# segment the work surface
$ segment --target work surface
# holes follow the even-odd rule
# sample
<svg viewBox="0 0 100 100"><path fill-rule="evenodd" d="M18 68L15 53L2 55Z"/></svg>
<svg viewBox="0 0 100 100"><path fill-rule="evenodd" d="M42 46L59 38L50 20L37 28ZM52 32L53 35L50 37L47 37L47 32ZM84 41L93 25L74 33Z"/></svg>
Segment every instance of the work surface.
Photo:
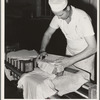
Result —
<svg viewBox="0 0 100 100"><path fill-rule="evenodd" d="M49 59L49 62L51 60L51 61L54 61L55 59L57 59L62 56L52 55L51 53L49 56L48 55L46 59ZM64 69L68 72L70 72L70 73L77 73L78 71L77 68L75 68L75 66L74 66L74 69L72 67ZM88 98L88 96L83 96L83 97ZM49 57L49 58L48 58Z"/></svg>

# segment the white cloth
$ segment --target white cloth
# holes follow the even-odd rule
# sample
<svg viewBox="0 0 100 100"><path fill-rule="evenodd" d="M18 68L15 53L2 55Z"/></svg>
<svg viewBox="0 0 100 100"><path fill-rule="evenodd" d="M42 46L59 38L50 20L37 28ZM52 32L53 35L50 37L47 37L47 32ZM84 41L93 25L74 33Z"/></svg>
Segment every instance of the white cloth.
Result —
<svg viewBox="0 0 100 100"><path fill-rule="evenodd" d="M53 95L58 91L54 90L54 86L52 82L51 82L55 77L56 76L52 74L48 74L37 68L36 67L34 71L27 74L24 74L18 82L18 86L16 87L24 89L23 90L23 95L24 99L43 99L49 97Z"/></svg>
<svg viewBox="0 0 100 100"><path fill-rule="evenodd" d="M49 74L43 71L38 68L34 68L36 69L32 72L28 73L24 75L22 75L22 77L18 82L18 88L22 88L23 90L23 95L25 99L44 99L48 97L50 97L54 95L58 92L58 95L62 96L63 95L67 93L73 92L80 88L84 83L88 82L90 78L90 74L74 66L70 66L70 68L71 68L79 70L76 72L64 71L64 74L61 76L57 77L57 76L53 74ZM50 61L51 57L53 61L54 60L58 58L59 60L59 56L60 57L62 56L50 55L50 53L47 57ZM49 71L49 68L48 69Z"/></svg>
<svg viewBox="0 0 100 100"><path fill-rule="evenodd" d="M6 68L5 66L4 71L6 76L9 81L15 80L14 77L10 74L11 72L11 70Z"/></svg>
<svg viewBox="0 0 100 100"><path fill-rule="evenodd" d="M29 50L21 49L23 50L15 51L7 53L7 58L11 58L9 59L13 58L11 59L24 60L29 60L37 57L38 53L34 50Z"/></svg>
<svg viewBox="0 0 100 100"><path fill-rule="evenodd" d="M60 19L56 16L55 15L50 24L50 28L51 27L55 29L56 29L60 28L65 36L67 40L66 55L72 55L72 56L79 53L85 49L88 45L87 42L86 42L84 37L91 36L93 36L95 34L93 28L90 17L83 11L72 6L71 5L72 10L72 14L70 23L69 24L64 20ZM77 63L76 66L85 70L91 73L92 77L91 75L92 80L94 76L93 71L94 73L94 55L84 60Z"/></svg>
<svg viewBox="0 0 100 100"><path fill-rule="evenodd" d="M52 11L57 12L61 11L67 6L68 2L68 0L49 0L49 4L52 10Z"/></svg>
<svg viewBox="0 0 100 100"><path fill-rule="evenodd" d="M88 82L90 78L90 74L84 71L78 69L80 71L76 72L72 72L64 71L64 72L63 76L57 77L52 81L55 86L55 87L58 91L58 95L62 96L63 95L68 93L73 92L79 89L84 83ZM71 67L74 69L74 67L72 65ZM75 68L76 69L78 68Z"/></svg>
<svg viewBox="0 0 100 100"><path fill-rule="evenodd" d="M16 87L24 89L23 90L23 95L24 99L44 99L52 96L56 94L57 94L57 90L56 92L57 89L58 91L58 95L61 96L68 93L73 92L80 88L83 84L89 81L89 73L79 70L81 71L74 73L65 71L63 75L64 76L56 77L53 75L52 75L45 73L42 71L38 69L35 69L35 71L29 73L22 76L22 77L18 82L18 86ZM56 87L56 90L55 89Z"/></svg>

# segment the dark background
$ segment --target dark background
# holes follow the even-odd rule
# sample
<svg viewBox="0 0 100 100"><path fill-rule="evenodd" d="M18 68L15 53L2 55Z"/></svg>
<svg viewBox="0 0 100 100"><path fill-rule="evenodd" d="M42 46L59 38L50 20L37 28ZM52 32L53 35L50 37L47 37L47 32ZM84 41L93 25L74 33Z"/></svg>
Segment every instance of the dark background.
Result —
<svg viewBox="0 0 100 100"><path fill-rule="evenodd" d="M42 38L44 33L48 27L51 20L53 16L52 12L51 11L47 2L46 3L46 7L45 6L45 0L42 0L42 3L41 0L9 0L9 1L7 4L5 1L5 46L10 45L17 43L19 43L20 47L21 48L30 49L34 49L38 51L39 51L41 43ZM58 29L53 36L47 48L47 51L50 53L63 54L63 55L65 54L65 50L66 42L65 38L61 32L60 29ZM80 8L84 10L91 16L93 25L94 27L95 33L97 33L97 29L96 23L97 25L96 12L96 8L92 5L89 4L91 3L83 2L85 0L69 0L69 3L76 7ZM46 13L45 10L45 8L46 9Z"/></svg>

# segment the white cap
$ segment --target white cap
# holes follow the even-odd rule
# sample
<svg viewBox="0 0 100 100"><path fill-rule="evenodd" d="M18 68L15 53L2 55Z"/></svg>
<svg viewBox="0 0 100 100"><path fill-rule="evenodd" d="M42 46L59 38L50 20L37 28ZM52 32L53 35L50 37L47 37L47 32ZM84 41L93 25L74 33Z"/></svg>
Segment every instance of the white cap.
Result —
<svg viewBox="0 0 100 100"><path fill-rule="evenodd" d="M49 4L51 8L52 11L57 12L61 11L67 6L68 2L68 0L49 0Z"/></svg>

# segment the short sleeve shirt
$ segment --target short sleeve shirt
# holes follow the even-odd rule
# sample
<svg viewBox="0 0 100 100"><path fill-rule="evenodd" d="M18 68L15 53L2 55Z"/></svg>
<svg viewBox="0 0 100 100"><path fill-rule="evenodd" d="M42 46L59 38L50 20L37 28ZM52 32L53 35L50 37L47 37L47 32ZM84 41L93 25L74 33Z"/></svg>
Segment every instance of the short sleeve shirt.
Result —
<svg viewBox="0 0 100 100"><path fill-rule="evenodd" d="M72 9L72 13L71 20L69 24L64 20L60 19L56 16L54 16L50 24L50 28L51 27L55 29L56 29L60 28L65 36L67 40L68 44L67 48L71 49L69 50L72 51L72 54L75 54L80 52L87 47L87 44L84 38L84 37L91 36L95 34L93 28L90 17L82 10L76 8L72 6L71 5Z"/></svg>

